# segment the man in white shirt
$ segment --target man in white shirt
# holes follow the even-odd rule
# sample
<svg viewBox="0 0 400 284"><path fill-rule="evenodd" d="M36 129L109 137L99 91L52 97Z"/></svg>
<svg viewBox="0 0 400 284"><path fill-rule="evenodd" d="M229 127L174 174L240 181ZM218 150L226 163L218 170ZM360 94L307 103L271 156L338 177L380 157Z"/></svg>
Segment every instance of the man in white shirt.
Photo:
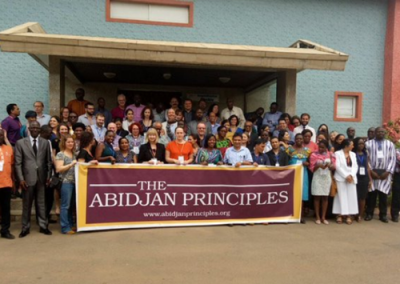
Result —
<svg viewBox="0 0 400 284"><path fill-rule="evenodd" d="M311 127L308 125L311 117L310 116L308 113L304 113L302 114L301 115L301 125L295 128L293 132L293 135L295 136L297 135L295 134L302 133L303 130L308 129L313 133L311 140L311 141L316 142L316 134L315 129Z"/></svg>
<svg viewBox="0 0 400 284"><path fill-rule="evenodd" d="M95 140L100 143L101 142L103 142L105 137L105 134L107 130L104 126L105 118L104 114L100 113L99 112L96 116L96 123L95 125L91 125L91 128L94 135Z"/></svg>
<svg viewBox="0 0 400 284"><path fill-rule="evenodd" d="M218 134L217 131L219 126L220 128L220 124L218 123L217 122L217 117L215 113L214 112L210 112L209 117L208 115L209 122L211 126L211 131L213 135L217 135Z"/></svg>
<svg viewBox="0 0 400 284"><path fill-rule="evenodd" d="M85 104L85 114L79 116L78 121L79 122L83 123L86 126L90 126L96 124L96 122L94 114L95 108L93 104L89 102Z"/></svg>
<svg viewBox="0 0 400 284"><path fill-rule="evenodd" d="M227 108L223 109L221 113L221 119L224 120L228 120L230 116L235 115L239 117L239 127L242 128L244 127L245 119L242 109L241 109L238 107L234 106L234 101L232 98L228 98L227 101Z"/></svg>
<svg viewBox="0 0 400 284"><path fill-rule="evenodd" d="M241 145L242 139L242 138L241 134L236 133L233 137L233 146L228 148L225 154L224 161L225 164L227 164L231 165L235 167L239 167L242 165L253 165L253 161L252 156L248 148Z"/></svg>
<svg viewBox="0 0 400 284"><path fill-rule="evenodd" d="M42 127L42 125L46 125L49 123L51 116L43 113L44 107L44 106L43 102L39 101L36 101L33 105L35 109L36 115L37 113L36 121L38 121Z"/></svg>
<svg viewBox="0 0 400 284"><path fill-rule="evenodd" d="M171 108L169 110L168 108L167 114L168 120L162 123L162 128L171 141L175 140L174 139L174 136L175 130L177 126L175 110Z"/></svg>

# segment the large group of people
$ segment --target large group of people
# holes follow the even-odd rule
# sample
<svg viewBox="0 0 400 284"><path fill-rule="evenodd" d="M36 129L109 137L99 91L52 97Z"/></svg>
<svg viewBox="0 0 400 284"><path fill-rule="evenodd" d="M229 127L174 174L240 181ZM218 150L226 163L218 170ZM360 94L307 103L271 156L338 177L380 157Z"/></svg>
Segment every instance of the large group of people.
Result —
<svg viewBox="0 0 400 284"><path fill-rule="evenodd" d="M76 90L76 98L60 110L60 116L51 116L43 113L44 105L39 100L33 103L34 110L27 110L25 117L28 124L22 125L19 119L20 110L17 104L7 104L8 117L2 121L0 132L0 183L1 237L8 239L15 238L10 232L10 198L22 197L23 207L21 238L30 234L31 210L35 201L36 219L42 233L50 236L49 223L57 222L51 214L53 206L60 222L62 234L74 234L76 230L74 219L75 172L74 167L76 163L123 163L172 164L181 165L196 164L200 165L263 166L280 167L299 164L303 167L302 197L303 205L301 222L305 224L304 217L311 208L315 211L315 224L328 224L327 215L335 214L337 223L352 224L354 220L358 222L372 220L378 196L379 198L379 220L387 224L387 197L392 190L391 220L398 223L400 207L400 153L391 141L385 139L385 131L382 127L370 128L366 137L357 137L354 127L348 127L346 134L328 130L328 124L321 124L316 130L309 125L311 116L305 112L299 116L279 112L278 103L272 103L268 113L261 107L253 112L245 114L240 107L235 106L232 98L227 98L226 107L220 111L218 104L212 104L207 108L206 100L200 100L196 110L192 100L186 99L181 102L174 96L170 101L170 108L165 108L162 103L143 105L139 94L133 97L133 104L128 105L124 94L117 95L117 107L107 111L105 98L98 98L97 105L85 100L85 91L81 88ZM328 196L334 196L331 210Z"/></svg>

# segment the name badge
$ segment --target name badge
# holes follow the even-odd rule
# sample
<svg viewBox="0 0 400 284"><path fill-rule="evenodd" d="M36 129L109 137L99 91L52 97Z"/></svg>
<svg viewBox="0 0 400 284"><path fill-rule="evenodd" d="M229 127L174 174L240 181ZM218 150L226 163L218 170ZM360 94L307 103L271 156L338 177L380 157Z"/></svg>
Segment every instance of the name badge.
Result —
<svg viewBox="0 0 400 284"><path fill-rule="evenodd" d="M383 159L384 157L382 149L381 151L378 151L377 154L377 158L379 159Z"/></svg>
<svg viewBox="0 0 400 284"><path fill-rule="evenodd" d="M183 164L184 162L184 156L178 156L178 160L180 164Z"/></svg>
<svg viewBox="0 0 400 284"><path fill-rule="evenodd" d="M275 166L277 167L281 166L279 164L279 162L276 162Z"/></svg>
<svg viewBox="0 0 400 284"><path fill-rule="evenodd" d="M365 167L360 167L359 172L359 174L364 176L366 174L365 169Z"/></svg>
<svg viewBox="0 0 400 284"><path fill-rule="evenodd" d="M139 147L135 146L134 148L133 146L133 150L134 154L137 154L135 155L139 154Z"/></svg>
<svg viewBox="0 0 400 284"><path fill-rule="evenodd" d="M0 172L2 172L4 167L4 161L1 161L0 164Z"/></svg>

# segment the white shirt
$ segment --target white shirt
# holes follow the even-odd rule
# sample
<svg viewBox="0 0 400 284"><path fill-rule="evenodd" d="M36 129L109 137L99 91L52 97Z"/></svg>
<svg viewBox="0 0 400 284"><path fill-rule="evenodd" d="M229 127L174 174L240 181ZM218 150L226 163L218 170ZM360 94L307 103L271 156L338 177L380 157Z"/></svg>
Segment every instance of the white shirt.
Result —
<svg viewBox="0 0 400 284"><path fill-rule="evenodd" d="M302 133L303 130L306 129L310 130L313 134L311 138L311 141L315 143L316 141L316 134L315 129L311 127L308 125L306 125L304 129L303 125L299 125L301 126L296 127L293 132L294 138L298 133Z"/></svg>
<svg viewBox="0 0 400 284"><path fill-rule="evenodd" d="M39 148L39 136L35 138L31 137L33 136L29 136L32 148L34 144L34 138L36 140L36 146L38 150Z"/></svg>
<svg viewBox="0 0 400 284"><path fill-rule="evenodd" d="M47 114L42 114L41 116L37 115L37 122L41 123L40 124L40 126L47 125L48 125L48 124L50 120L51 116Z"/></svg>
<svg viewBox="0 0 400 284"><path fill-rule="evenodd" d="M242 109L238 107L234 106L233 105L232 110L230 110L227 108L223 109L221 113L221 119L226 119L227 121L231 115L235 115L239 117L238 127L243 128L244 128L245 118Z"/></svg>

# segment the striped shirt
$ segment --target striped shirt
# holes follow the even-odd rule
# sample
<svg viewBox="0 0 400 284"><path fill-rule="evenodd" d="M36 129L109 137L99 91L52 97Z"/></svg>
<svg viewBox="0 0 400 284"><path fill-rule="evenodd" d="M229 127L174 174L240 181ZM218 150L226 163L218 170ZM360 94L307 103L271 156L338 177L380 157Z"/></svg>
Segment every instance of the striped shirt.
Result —
<svg viewBox="0 0 400 284"><path fill-rule="evenodd" d="M385 139L383 140L378 140L374 139L366 142L366 148L369 155L371 169L384 170L390 173L387 179L383 180L373 180L372 190L377 190L388 194L391 188L392 176L394 174L396 163L396 152L394 144L390 141Z"/></svg>

